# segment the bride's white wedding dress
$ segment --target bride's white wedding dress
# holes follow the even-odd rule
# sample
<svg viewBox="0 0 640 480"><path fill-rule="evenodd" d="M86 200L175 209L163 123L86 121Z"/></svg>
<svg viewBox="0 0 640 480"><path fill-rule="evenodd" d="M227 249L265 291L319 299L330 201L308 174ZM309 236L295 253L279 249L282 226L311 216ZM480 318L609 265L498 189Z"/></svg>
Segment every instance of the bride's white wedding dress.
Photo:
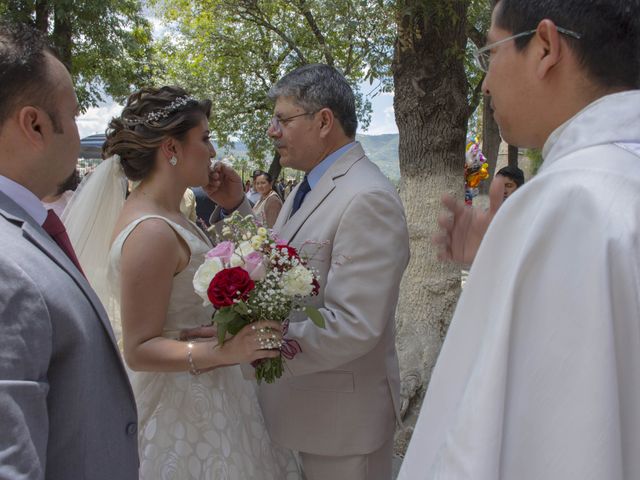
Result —
<svg viewBox="0 0 640 480"><path fill-rule="evenodd" d="M238 366L219 368L195 377L188 373L129 372L137 404L139 419L140 478L151 480L166 479L249 480L298 480L300 476L296 460L292 452L276 447L268 436L257 400L255 383L244 379ZM160 218L170 225L189 247L191 256L188 266L175 276L163 336L176 339L180 330L210 323L212 308L203 307L201 298L193 291L192 279L206 252L211 246L206 238L195 225L192 232L166 218L148 215L135 220L120 233L113 243L109 256L109 280L115 288L111 291L119 292L119 270L122 246L127 237L139 223L149 218Z"/></svg>

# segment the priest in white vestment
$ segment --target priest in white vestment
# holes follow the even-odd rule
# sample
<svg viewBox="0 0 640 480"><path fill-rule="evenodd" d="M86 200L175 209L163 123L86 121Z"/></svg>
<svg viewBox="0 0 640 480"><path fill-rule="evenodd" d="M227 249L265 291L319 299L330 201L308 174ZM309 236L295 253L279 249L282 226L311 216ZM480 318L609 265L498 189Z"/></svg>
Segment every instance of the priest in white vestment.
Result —
<svg viewBox="0 0 640 480"><path fill-rule="evenodd" d="M640 479L640 89L640 1L614 0L591 2L580 0L499 0L494 13L486 51L479 51L480 65L488 70L483 89L490 97L504 140L516 145L543 148L544 163L538 174L509 198L496 213L480 245L428 387L420 415L399 476L400 480L437 479L511 480L590 479ZM448 201L454 217L441 223L445 228L443 256L455 259L473 258L473 252L463 250L459 232L468 227L473 232L483 220L489 221L494 211L475 214Z"/></svg>

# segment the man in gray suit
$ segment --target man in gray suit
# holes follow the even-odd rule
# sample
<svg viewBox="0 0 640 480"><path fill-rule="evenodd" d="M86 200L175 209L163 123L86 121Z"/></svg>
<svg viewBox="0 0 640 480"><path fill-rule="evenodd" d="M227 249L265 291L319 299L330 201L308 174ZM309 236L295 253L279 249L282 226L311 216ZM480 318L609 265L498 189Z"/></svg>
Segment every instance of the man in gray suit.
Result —
<svg viewBox="0 0 640 480"><path fill-rule="evenodd" d="M137 419L133 395L105 311L75 262L75 257L63 227L55 215L47 212L39 200L52 193L75 169L80 146L75 117L78 113L78 105L69 73L37 33L30 29L0 23L0 246L0 402L0 479L137 479Z"/></svg>
<svg viewBox="0 0 640 480"><path fill-rule="evenodd" d="M269 92L276 105L268 133L281 156L281 165L305 172L305 179L287 198L274 227L282 239L300 249L308 240L316 243L303 248L303 254L316 252L309 264L319 271L320 292L314 301L326 321L326 329L317 328L307 317L294 319L286 336L299 342L303 351L285 365L289 373L273 385L261 385L259 396L269 433L275 442L300 452L303 470L307 480L390 480L393 438L399 403L399 374L395 343L394 318L401 278L409 258L408 235L403 207L394 187L368 158L355 138L357 123L354 94L344 77L332 67L318 64L301 67L282 78Z"/></svg>

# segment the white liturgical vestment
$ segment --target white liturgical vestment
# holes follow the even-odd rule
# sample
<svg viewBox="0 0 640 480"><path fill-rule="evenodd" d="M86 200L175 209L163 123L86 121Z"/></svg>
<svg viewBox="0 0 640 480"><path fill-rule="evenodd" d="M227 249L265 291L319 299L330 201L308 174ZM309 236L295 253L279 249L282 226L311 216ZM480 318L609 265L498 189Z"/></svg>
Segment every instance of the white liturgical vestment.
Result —
<svg viewBox="0 0 640 480"><path fill-rule="evenodd" d="M581 111L552 134L543 148L544 163L538 175L514 193L498 211L481 244L437 362L409 448L398 479L403 480L439 479L510 480L595 480L640 479L640 90L605 96Z"/></svg>

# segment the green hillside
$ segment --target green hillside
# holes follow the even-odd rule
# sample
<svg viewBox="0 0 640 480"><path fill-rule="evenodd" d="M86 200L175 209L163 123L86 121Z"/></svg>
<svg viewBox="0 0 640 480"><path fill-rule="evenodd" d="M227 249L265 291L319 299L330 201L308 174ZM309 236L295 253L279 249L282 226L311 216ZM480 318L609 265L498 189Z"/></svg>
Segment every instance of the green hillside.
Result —
<svg viewBox="0 0 640 480"><path fill-rule="evenodd" d="M400 176L398 156L398 134L372 135L366 135L358 134L357 139L362 145L369 158L374 162L389 179L395 182L399 181ZM233 148L220 150L219 157L223 157L228 155L232 155L236 158L247 158L247 148L242 142L236 142Z"/></svg>

